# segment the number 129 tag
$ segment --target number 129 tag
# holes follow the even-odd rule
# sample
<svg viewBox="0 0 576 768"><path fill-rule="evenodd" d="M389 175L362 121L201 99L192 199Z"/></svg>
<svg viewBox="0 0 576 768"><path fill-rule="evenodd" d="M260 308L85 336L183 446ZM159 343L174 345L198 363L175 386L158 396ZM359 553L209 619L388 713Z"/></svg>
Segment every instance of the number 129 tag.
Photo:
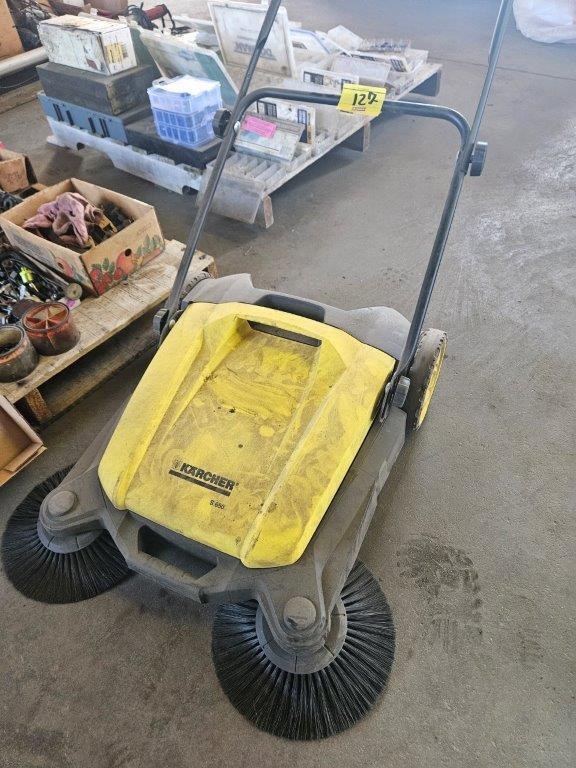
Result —
<svg viewBox="0 0 576 768"><path fill-rule="evenodd" d="M344 84L342 90L339 102L337 108L342 111L362 113L371 116L376 116L380 114L383 106L386 93L386 89L381 87L360 85L356 84Z"/></svg>

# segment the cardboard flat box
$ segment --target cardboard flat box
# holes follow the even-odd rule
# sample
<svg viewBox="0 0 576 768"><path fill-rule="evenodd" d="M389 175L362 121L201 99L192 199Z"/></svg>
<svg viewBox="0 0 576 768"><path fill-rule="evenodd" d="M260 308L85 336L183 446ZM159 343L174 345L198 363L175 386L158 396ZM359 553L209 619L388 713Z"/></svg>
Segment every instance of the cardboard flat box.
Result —
<svg viewBox="0 0 576 768"><path fill-rule="evenodd" d="M85 4L81 1L77 2L74 0L68 0L68 2L61 0L50 0L50 6L55 13L55 15L65 15L69 14L76 15L80 13L90 13L91 9L91 4Z"/></svg>
<svg viewBox="0 0 576 768"><path fill-rule="evenodd" d="M232 0L208 0L208 6L217 37L222 58L227 67L232 66L246 67L254 49L267 9L266 5L252 2L236 2ZM290 33L290 27L286 9L282 5L278 10L264 48L256 66L256 70L286 77L297 77L297 70Z"/></svg>
<svg viewBox="0 0 576 768"><path fill-rule="evenodd" d="M17 153L4 148L0 148L0 189L9 192L15 192L29 186L32 181L28 178L26 158L23 154Z"/></svg>
<svg viewBox="0 0 576 768"><path fill-rule="evenodd" d="M268 159L280 160L286 162L291 161L294 157L302 136L303 126L297 122L289 121L271 117L262 118L248 112L242 120L242 124L235 143L236 148L244 152Z"/></svg>
<svg viewBox="0 0 576 768"><path fill-rule="evenodd" d="M304 83L317 85L332 93L340 93L344 84L358 84L359 80L358 75L347 75L318 68L313 65L304 64L302 67L302 80Z"/></svg>
<svg viewBox="0 0 576 768"><path fill-rule="evenodd" d="M390 62L384 59L378 54L355 53L354 55L339 54L334 59L331 67L332 71L348 75L357 76L360 84L365 85L377 85L381 87L385 86L391 67Z"/></svg>
<svg viewBox="0 0 576 768"><path fill-rule="evenodd" d="M11 403L4 396L0 396L0 487L6 483L35 458L43 452L45 448L41 439Z"/></svg>
<svg viewBox="0 0 576 768"><path fill-rule="evenodd" d="M256 112L260 115L297 123L302 126L301 142L312 145L315 141L316 134L315 119L315 107L310 105L282 100L265 99L255 102Z"/></svg>
<svg viewBox="0 0 576 768"><path fill-rule="evenodd" d="M11 57L19 54L23 52L23 48L11 14L7 4L6 0L0 0L0 59Z"/></svg>
<svg viewBox="0 0 576 768"><path fill-rule="evenodd" d="M125 21L110 20L99 17L89 17L67 15L44 20L38 24L39 35L48 57L51 62L108 75L135 67L138 63L136 57L129 27Z"/></svg>
<svg viewBox="0 0 576 768"><path fill-rule="evenodd" d="M21 203L0 216L0 225L10 243L32 258L50 267L71 281L80 283L89 293L101 294L162 252L164 248L164 240L154 207L129 197L87 182L72 178L46 188ZM80 254L69 248L52 242L23 228L23 223L35 213L41 204L55 200L59 194L69 191L77 191L95 205L100 206L107 202L117 205L134 222L93 248Z"/></svg>
<svg viewBox="0 0 576 768"><path fill-rule="evenodd" d="M426 62L428 57L428 51L408 48L404 53L387 53L379 54L380 59L389 61L392 71L400 73L406 73L413 72Z"/></svg>
<svg viewBox="0 0 576 768"><path fill-rule="evenodd" d="M128 4L128 0L90 0L91 7L104 11L113 15L117 15L126 11Z"/></svg>
<svg viewBox="0 0 576 768"><path fill-rule="evenodd" d="M207 79L219 82L221 87L221 96L224 105L232 106L235 102L237 94L237 87L217 54L208 48L203 48L191 42L188 35L159 35L153 32L137 27L137 33L144 48L152 56L161 72L162 76L170 78L180 75L190 75L194 77Z"/></svg>

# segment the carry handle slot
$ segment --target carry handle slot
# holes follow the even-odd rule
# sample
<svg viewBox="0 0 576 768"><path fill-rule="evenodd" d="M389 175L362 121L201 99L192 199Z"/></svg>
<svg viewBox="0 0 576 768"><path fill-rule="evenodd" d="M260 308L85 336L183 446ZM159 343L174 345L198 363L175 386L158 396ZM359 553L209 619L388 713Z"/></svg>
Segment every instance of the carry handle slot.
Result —
<svg viewBox="0 0 576 768"><path fill-rule="evenodd" d="M285 329L280 327L254 321L248 321L249 326L256 331L283 338L292 341L314 347L318 347L321 346L321 340L316 338Z"/></svg>
<svg viewBox="0 0 576 768"><path fill-rule="evenodd" d="M195 580L204 576L216 567L216 563L209 563L165 538L149 527L144 525L138 530L138 551L188 574Z"/></svg>
<svg viewBox="0 0 576 768"><path fill-rule="evenodd" d="M214 561L208 556L199 556L176 543L128 513L124 517L118 529L118 538L114 537L129 567L152 578L162 585L175 590L202 603L208 602L213 594L222 595L222 586L227 584L237 563L234 558L226 557L221 560L220 553L215 553ZM249 595L245 593L239 593L231 601L248 599Z"/></svg>
<svg viewBox="0 0 576 768"><path fill-rule="evenodd" d="M269 293L259 298L255 303L258 306L268 307L267 308L286 312L319 322L324 322L325 312L324 307L314 303L299 298L281 294Z"/></svg>

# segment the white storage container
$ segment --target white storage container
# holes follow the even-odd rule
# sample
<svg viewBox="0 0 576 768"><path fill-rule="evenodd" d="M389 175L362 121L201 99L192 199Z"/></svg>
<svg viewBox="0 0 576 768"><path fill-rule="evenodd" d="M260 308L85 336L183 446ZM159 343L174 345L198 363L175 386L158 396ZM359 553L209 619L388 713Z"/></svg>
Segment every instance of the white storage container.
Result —
<svg viewBox="0 0 576 768"><path fill-rule="evenodd" d="M169 79L160 79L155 81L152 87L148 89L151 106L161 110L190 115L214 108L214 112L221 106L220 83L216 81L194 77L190 75L183 75Z"/></svg>

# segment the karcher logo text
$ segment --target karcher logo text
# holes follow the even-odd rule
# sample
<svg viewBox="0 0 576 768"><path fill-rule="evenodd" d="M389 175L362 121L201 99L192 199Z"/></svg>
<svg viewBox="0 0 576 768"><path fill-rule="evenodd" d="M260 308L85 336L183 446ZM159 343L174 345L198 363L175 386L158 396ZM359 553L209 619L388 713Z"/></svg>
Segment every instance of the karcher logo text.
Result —
<svg viewBox="0 0 576 768"><path fill-rule="evenodd" d="M173 468L169 470L169 474L188 481L212 491L229 497L237 482L220 475L184 462L176 461Z"/></svg>

